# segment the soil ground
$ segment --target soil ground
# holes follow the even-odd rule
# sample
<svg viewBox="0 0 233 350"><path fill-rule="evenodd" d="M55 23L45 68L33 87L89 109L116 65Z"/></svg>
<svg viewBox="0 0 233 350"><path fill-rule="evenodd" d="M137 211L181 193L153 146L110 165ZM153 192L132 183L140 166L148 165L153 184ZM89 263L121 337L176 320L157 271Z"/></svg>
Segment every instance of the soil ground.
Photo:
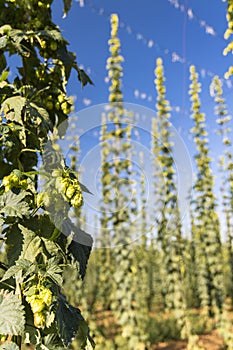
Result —
<svg viewBox="0 0 233 350"><path fill-rule="evenodd" d="M211 333L199 336L200 342L205 350L223 350L224 348L223 340L222 339L218 334L216 330L215 330L211 332ZM187 348L187 344L185 341L175 340L177 341L173 341L163 342L153 345L152 349L150 350L186 350Z"/></svg>

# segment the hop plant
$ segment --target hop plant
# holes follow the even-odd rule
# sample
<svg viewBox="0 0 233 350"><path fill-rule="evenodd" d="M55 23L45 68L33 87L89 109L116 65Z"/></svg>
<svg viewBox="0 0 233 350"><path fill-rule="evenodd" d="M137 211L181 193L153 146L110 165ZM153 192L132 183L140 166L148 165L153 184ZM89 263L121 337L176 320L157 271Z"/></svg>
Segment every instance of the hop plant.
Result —
<svg viewBox="0 0 233 350"><path fill-rule="evenodd" d="M52 201L51 195L49 193L45 192L41 192L37 194L36 199L36 205L38 208L44 205L46 206L44 207L49 207L51 205Z"/></svg>
<svg viewBox="0 0 233 350"><path fill-rule="evenodd" d="M23 174L18 170L14 170L10 175L4 177L2 181L2 185L4 186L6 192L14 188L20 188L26 190L28 185L27 181L28 180L23 178Z"/></svg>
<svg viewBox="0 0 233 350"><path fill-rule="evenodd" d="M50 210L54 210L57 212L63 211L65 214L69 208L70 205L77 208L81 207L83 203L82 191L78 180L74 173L67 167L63 168L52 170L52 180L50 177L47 184L48 186L43 189L45 190L37 194L35 200L36 208L44 207Z"/></svg>
<svg viewBox="0 0 233 350"><path fill-rule="evenodd" d="M46 321L44 313L40 312L41 313L34 313L34 325L38 328L44 328L45 326Z"/></svg>
<svg viewBox="0 0 233 350"><path fill-rule="evenodd" d="M51 307L53 297L50 289L45 287L42 285L38 286L37 286L32 294L26 296L26 300L30 305L34 318L34 325L38 328L44 328L46 325L46 313L48 312L50 305Z"/></svg>
<svg viewBox="0 0 233 350"><path fill-rule="evenodd" d="M52 176L56 178L55 182L55 186L57 190L70 205L77 208L81 207L83 203L83 199L82 192L78 179L70 169L66 168L63 170L54 170L52 174Z"/></svg>

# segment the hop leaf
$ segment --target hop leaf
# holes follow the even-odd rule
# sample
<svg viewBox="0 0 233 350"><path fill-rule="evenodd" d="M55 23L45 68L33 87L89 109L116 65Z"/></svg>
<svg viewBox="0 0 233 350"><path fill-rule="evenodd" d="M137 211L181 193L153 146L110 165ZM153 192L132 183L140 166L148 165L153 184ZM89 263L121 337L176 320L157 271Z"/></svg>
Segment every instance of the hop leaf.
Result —
<svg viewBox="0 0 233 350"><path fill-rule="evenodd" d="M78 78L82 85L82 87L83 87L89 83L89 84L94 85L94 84L87 74L85 72L83 69L78 69Z"/></svg>
<svg viewBox="0 0 233 350"><path fill-rule="evenodd" d="M5 343L0 346L0 350L19 350L19 348L15 343L11 342L9 343Z"/></svg>
<svg viewBox="0 0 233 350"><path fill-rule="evenodd" d="M24 311L23 306L17 296L15 295L11 292L10 293L6 291L1 290L0 293L0 334L20 335L22 334L24 330L25 322Z"/></svg>

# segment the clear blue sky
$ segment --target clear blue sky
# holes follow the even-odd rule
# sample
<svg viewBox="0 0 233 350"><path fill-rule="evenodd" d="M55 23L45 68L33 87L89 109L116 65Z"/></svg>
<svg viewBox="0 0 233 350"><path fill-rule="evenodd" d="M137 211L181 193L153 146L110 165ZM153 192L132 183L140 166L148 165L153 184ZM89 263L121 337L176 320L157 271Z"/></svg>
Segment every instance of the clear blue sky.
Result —
<svg viewBox="0 0 233 350"><path fill-rule="evenodd" d="M209 94L209 87L212 77L216 74L223 77L228 68L233 62L233 55L223 56L222 52L226 45L223 35L227 25L226 18L226 9L227 3L220 0L146 0L142 1L110 0L83 0L84 6L80 7L80 1L74 1L71 9L66 18L62 19L62 1L55 1L53 8L53 19L63 32L64 37L70 42L70 50L77 52L77 63L84 68L94 82L95 86L87 86L82 90L74 73L68 87L68 93L76 97L76 111L108 101L108 85L106 81L106 60L109 56L108 46L107 42L110 35L110 13L117 13L120 21L119 36L121 43L121 51L125 60L124 64L123 91L125 101L154 109L156 96L154 85L154 71L156 58L161 57L163 60L166 79L167 98L173 108L171 120L187 146L191 156L194 154L195 148L190 136L189 130L193 125L189 116L190 106L188 91L189 87L189 68L191 64L195 65L199 73L202 86L201 100L202 104L202 110L206 115L211 147L211 156L217 160L220 148L220 141L214 133L216 127L213 107L214 103ZM224 93L229 105L229 114L232 110L233 81L224 81ZM92 145L90 134L86 140ZM213 166L215 172L217 168L216 162Z"/></svg>

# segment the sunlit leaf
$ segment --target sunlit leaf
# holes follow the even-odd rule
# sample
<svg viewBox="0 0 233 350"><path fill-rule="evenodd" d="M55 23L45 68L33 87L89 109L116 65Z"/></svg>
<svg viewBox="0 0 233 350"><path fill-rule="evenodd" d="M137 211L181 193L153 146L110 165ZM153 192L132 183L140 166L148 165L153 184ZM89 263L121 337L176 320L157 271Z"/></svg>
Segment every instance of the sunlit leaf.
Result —
<svg viewBox="0 0 233 350"><path fill-rule="evenodd" d="M38 254L42 252L41 240L40 237L37 236L36 233L19 224L19 227L23 235L23 245L22 249L21 258L26 259L32 261L34 261L38 255Z"/></svg>
<svg viewBox="0 0 233 350"><path fill-rule="evenodd" d="M15 343L11 342L10 343L6 343L1 345L0 348L0 350L19 350L19 348Z"/></svg>
<svg viewBox="0 0 233 350"><path fill-rule="evenodd" d="M26 100L24 97L18 96L14 96L6 99L3 103L1 108L0 113L4 113L6 118L11 121L15 121L21 124L23 124L21 113L24 106L25 106Z"/></svg>
<svg viewBox="0 0 233 350"><path fill-rule="evenodd" d="M11 216L16 217L22 218L25 214L25 216L29 214L30 210L28 203L24 200L28 193L24 191L19 192L19 194L16 194L11 191L9 191L0 196L0 213Z"/></svg>
<svg viewBox="0 0 233 350"><path fill-rule="evenodd" d="M54 282L60 286L62 286L63 281L62 276L62 270L58 263L57 259L54 257L47 261L46 268L46 272L44 276L45 278L47 277L51 279Z"/></svg>
<svg viewBox="0 0 233 350"><path fill-rule="evenodd" d="M59 41L65 41L59 30L54 29L52 30L43 30L36 32L36 35L41 36L48 37L46 38L54 40Z"/></svg>
<svg viewBox="0 0 233 350"><path fill-rule="evenodd" d="M21 270L23 269L19 266L15 265L13 266L12 266L8 269L4 275L1 280L2 281L6 280L10 278L16 274Z"/></svg>
<svg viewBox="0 0 233 350"><path fill-rule="evenodd" d="M0 49L3 49L7 44L8 39L6 35L5 35L1 37L0 40Z"/></svg>
<svg viewBox="0 0 233 350"><path fill-rule="evenodd" d="M6 280L12 277L18 273L20 271L24 271L24 278L25 278L29 275L34 272L35 268L35 267L31 261L25 259L21 259L16 262L16 265L11 266L6 272L2 278L1 282L2 281Z"/></svg>
<svg viewBox="0 0 233 350"><path fill-rule="evenodd" d="M41 107L36 104L31 102L32 103L27 103L26 108L31 118L32 117L37 118L36 123L37 125L43 133L44 134L49 131L50 127L51 129L51 124L47 110Z"/></svg>
<svg viewBox="0 0 233 350"><path fill-rule="evenodd" d="M11 292L3 291L3 289L0 293L0 334L6 334L15 335L19 335L23 333L25 324L24 311L23 306L20 301L18 297Z"/></svg>

